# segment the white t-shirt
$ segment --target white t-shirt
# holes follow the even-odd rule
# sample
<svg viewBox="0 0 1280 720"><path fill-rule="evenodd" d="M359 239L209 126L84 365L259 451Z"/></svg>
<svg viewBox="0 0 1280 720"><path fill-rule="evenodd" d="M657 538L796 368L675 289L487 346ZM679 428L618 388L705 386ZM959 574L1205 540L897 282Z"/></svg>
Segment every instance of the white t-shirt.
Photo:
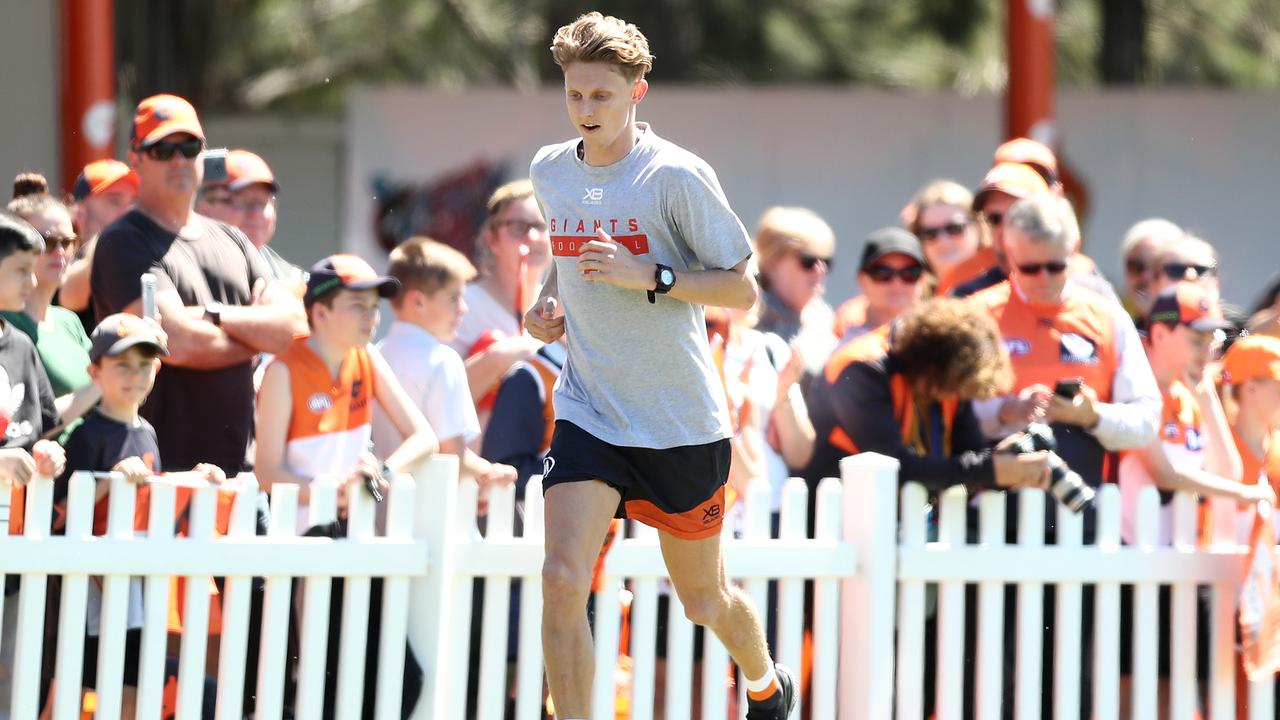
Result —
<svg viewBox="0 0 1280 720"><path fill-rule="evenodd" d="M480 336L492 330L498 330L506 337L515 336L521 332L513 307L506 307L500 303L478 282L470 282L463 289L463 299L467 308L460 321L455 339L448 345L463 358L468 356L471 348Z"/></svg>
<svg viewBox="0 0 1280 720"><path fill-rule="evenodd" d="M422 411L436 436L442 440L459 436L468 441L479 435L480 430L463 363L458 353L438 340L423 328L407 322L395 321L386 337L376 346L413 403ZM376 456L384 458L401 444L404 438L389 421L380 407L375 409L373 424L373 438Z"/></svg>
<svg viewBox="0 0 1280 720"><path fill-rule="evenodd" d="M782 489L789 476L789 471L781 455L770 446L767 440L769 424L776 398L779 370L790 360L790 350L782 340L775 335L763 333L752 329L742 329L738 341L726 349L724 367L729 399L733 409L740 409L745 398L749 397L760 417L766 474L770 485L770 507L772 511L780 510Z"/></svg>

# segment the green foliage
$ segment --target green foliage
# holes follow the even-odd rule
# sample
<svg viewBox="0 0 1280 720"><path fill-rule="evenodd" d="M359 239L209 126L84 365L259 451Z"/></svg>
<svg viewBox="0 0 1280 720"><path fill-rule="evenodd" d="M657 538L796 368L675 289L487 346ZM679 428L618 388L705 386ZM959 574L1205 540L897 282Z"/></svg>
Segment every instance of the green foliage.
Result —
<svg viewBox="0 0 1280 720"><path fill-rule="evenodd" d="M143 92L158 86L189 93L204 107L230 110L263 108L338 112L350 86L411 83L440 87L495 86L531 87L559 81L547 49L553 29L595 8L631 20L647 32L657 59L652 77L661 81L750 84L826 83L978 94L1002 91L1006 78L1003 0L499 0L216 0L118 0L124 75ZM1144 3L1149 20L1143 37L1117 40L1144 43L1146 61L1140 82L1150 85L1197 85L1280 88L1280 4L1272 0L1128 0ZM1098 85L1103 0L1060 0L1056 26L1059 85L1071 87ZM172 42L154 43L157 31L172 35Z"/></svg>

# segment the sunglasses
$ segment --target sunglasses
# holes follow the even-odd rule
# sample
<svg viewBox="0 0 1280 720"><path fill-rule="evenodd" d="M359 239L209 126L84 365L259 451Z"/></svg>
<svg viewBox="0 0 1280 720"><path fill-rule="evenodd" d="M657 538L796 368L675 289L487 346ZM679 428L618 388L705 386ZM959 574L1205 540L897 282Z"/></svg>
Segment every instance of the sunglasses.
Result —
<svg viewBox="0 0 1280 720"><path fill-rule="evenodd" d="M44 236L45 244L45 254L50 254L60 249L69 252L74 250L78 241L78 237L74 234L69 236L52 234Z"/></svg>
<svg viewBox="0 0 1280 720"><path fill-rule="evenodd" d="M1066 261L1050 261L1052 262L1037 263L1017 264L1016 267L1020 274L1035 276L1039 274L1043 271L1047 271L1049 274L1056 275L1063 273L1066 269L1068 265Z"/></svg>
<svg viewBox="0 0 1280 720"><path fill-rule="evenodd" d="M200 154L204 147L204 143L196 137L174 142L162 141L157 142L143 149L144 153L159 161L167 161L173 158L175 154L179 154L186 159L194 159Z"/></svg>
<svg viewBox="0 0 1280 720"><path fill-rule="evenodd" d="M967 227L967 223L953 222L940 227L920 228L919 233L920 240L927 241L934 240L944 234L953 237L961 235Z"/></svg>
<svg viewBox="0 0 1280 720"><path fill-rule="evenodd" d="M547 224L542 222L532 223L520 220L507 220L496 223L499 227L504 226L510 228L513 233L518 236L522 236L527 235L530 231L534 231L540 234L547 232Z"/></svg>
<svg viewBox="0 0 1280 720"><path fill-rule="evenodd" d="M812 271L820 261L824 263L828 271L832 269L834 257L822 257L805 253L800 253L797 257L800 267L807 271Z"/></svg>
<svg viewBox="0 0 1280 720"><path fill-rule="evenodd" d="M1004 215L1003 213L985 213L984 215L989 226L993 227L998 227L1002 224Z"/></svg>
<svg viewBox="0 0 1280 720"><path fill-rule="evenodd" d="M877 264L866 268L862 271L873 281L877 283L886 283L896 276L906 284L914 284L918 282L924 273L924 268L919 265L897 268L885 265Z"/></svg>
<svg viewBox="0 0 1280 720"><path fill-rule="evenodd" d="M1147 264L1141 259L1132 258L1125 261L1125 270L1130 275L1140 275L1145 273L1148 268Z"/></svg>
<svg viewBox="0 0 1280 720"><path fill-rule="evenodd" d="M1217 270L1216 266L1173 262L1175 263L1166 263L1162 266L1162 270L1165 276L1172 280L1182 280L1187 278L1188 271L1194 271L1195 275L1192 279L1197 279L1215 275Z"/></svg>

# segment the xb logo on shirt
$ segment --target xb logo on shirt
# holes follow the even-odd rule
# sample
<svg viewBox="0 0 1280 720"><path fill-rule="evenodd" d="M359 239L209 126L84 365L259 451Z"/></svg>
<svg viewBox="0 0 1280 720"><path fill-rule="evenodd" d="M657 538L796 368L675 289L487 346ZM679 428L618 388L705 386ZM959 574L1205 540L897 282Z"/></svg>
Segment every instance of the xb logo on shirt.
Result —
<svg viewBox="0 0 1280 720"><path fill-rule="evenodd" d="M603 188L589 188L585 188L585 193L581 204L598 205L602 204L603 196Z"/></svg>

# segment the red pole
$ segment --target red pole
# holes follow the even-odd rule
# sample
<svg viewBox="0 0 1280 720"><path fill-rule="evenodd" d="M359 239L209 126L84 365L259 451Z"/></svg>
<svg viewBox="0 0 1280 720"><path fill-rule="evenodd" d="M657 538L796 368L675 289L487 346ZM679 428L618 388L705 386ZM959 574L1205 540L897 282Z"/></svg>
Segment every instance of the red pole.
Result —
<svg viewBox="0 0 1280 720"><path fill-rule="evenodd" d="M1007 22L1009 79L1006 97L1005 138L1028 137L1052 148L1056 148L1053 101L1055 44L1053 32L1054 0L1008 0L1008 18Z"/></svg>
<svg viewBox="0 0 1280 720"><path fill-rule="evenodd" d="M61 179L64 189L68 191L87 162L113 156L115 128L115 33L114 0L61 0L61 115L60 119Z"/></svg>
<svg viewBox="0 0 1280 720"><path fill-rule="evenodd" d="M1038 141L1052 149L1058 157L1059 176L1067 196L1072 202L1082 223L1087 216L1090 206L1088 189L1064 155L1061 136L1057 129L1054 108L1055 64L1055 40L1053 30L1055 0L1008 0L1007 28L1009 80L1005 103L1005 139L1025 137Z"/></svg>

